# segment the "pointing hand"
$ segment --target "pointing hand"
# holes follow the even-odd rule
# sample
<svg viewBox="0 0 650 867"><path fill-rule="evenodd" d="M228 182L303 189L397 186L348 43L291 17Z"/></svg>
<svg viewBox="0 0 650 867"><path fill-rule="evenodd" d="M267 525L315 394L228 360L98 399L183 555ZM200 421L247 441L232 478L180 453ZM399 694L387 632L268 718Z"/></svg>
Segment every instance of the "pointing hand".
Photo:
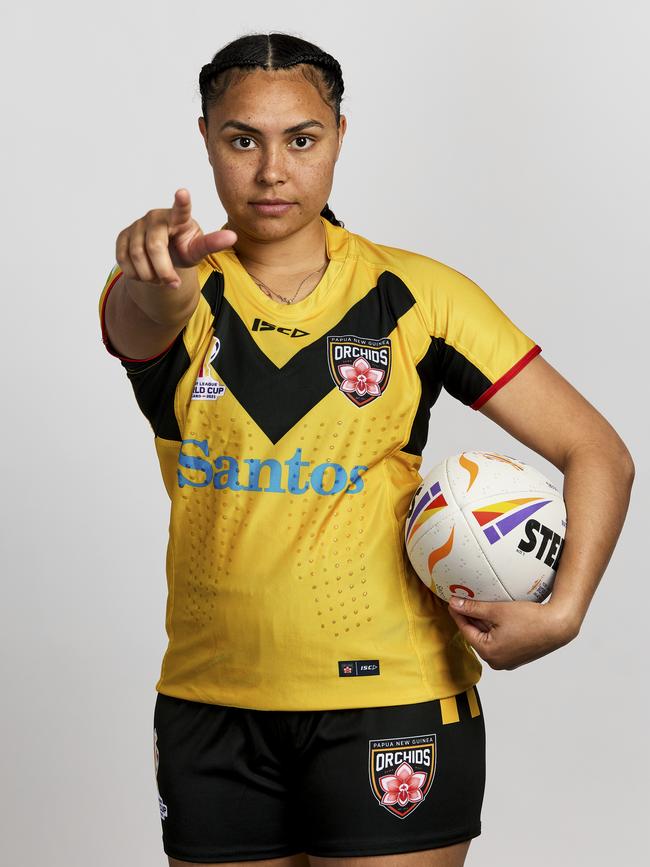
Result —
<svg viewBox="0 0 650 867"><path fill-rule="evenodd" d="M127 278L148 283L178 287L182 283L176 268L190 268L196 265L206 256L232 246L237 240L236 232L226 229L216 231L205 235L191 214L191 201L189 191L183 188L176 191L172 207L168 209L153 209L121 232L116 240L116 261Z"/></svg>

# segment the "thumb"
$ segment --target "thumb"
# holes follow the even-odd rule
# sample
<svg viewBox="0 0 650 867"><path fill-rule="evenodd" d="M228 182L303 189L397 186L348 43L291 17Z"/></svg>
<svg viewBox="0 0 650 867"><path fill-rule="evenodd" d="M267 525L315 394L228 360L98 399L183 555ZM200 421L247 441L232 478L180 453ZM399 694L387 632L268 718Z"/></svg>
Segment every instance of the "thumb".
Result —
<svg viewBox="0 0 650 867"><path fill-rule="evenodd" d="M496 603L462 597L452 596L449 602L449 613L458 625L462 624L476 628L481 632L489 632L490 628L498 621L498 609L495 609Z"/></svg>
<svg viewBox="0 0 650 867"><path fill-rule="evenodd" d="M198 262L211 253L215 253L227 248L233 246L237 239L236 233L233 230L223 229L205 235L201 232L197 233L189 242L186 250L193 261Z"/></svg>
<svg viewBox="0 0 650 867"><path fill-rule="evenodd" d="M469 617L491 620L495 613L494 608L495 603L462 597L452 595L448 603L452 609Z"/></svg>

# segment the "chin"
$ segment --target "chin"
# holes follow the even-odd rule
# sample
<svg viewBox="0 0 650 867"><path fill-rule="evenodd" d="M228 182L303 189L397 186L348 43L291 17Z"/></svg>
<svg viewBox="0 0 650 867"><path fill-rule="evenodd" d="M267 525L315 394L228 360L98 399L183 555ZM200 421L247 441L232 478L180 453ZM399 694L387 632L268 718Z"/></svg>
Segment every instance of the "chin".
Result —
<svg viewBox="0 0 650 867"><path fill-rule="evenodd" d="M304 215L299 212L293 215L273 216L248 215L237 221L239 226L251 236L262 238L277 238L282 237L295 231L310 221L304 219Z"/></svg>

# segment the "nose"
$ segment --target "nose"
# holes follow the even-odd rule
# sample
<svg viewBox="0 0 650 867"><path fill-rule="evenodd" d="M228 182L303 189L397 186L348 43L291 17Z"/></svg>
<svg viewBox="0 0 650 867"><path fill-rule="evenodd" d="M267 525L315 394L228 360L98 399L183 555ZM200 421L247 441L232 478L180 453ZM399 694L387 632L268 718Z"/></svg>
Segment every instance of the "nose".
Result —
<svg viewBox="0 0 650 867"><path fill-rule="evenodd" d="M284 183L287 179L288 172L285 147L281 144L270 144L260 149L260 160L257 177L258 182L270 186L280 183Z"/></svg>

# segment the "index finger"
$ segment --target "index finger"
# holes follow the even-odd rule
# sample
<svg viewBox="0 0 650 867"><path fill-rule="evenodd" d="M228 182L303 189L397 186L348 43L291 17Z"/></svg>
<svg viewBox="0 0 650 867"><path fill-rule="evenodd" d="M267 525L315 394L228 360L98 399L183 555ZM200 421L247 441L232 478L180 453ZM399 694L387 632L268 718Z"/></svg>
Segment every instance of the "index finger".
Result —
<svg viewBox="0 0 650 867"><path fill-rule="evenodd" d="M171 211L171 224L177 226L189 222L191 218L191 199L189 191L184 188L180 188L175 193L174 202Z"/></svg>

